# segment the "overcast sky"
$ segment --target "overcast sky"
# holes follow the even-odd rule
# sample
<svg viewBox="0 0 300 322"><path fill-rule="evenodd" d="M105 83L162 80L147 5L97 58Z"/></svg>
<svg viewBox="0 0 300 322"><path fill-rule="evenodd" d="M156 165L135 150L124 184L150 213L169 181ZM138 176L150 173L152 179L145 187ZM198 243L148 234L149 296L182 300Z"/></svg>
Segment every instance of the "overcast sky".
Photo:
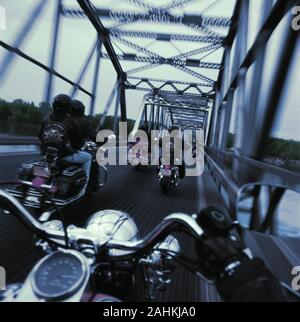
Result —
<svg viewBox="0 0 300 322"><path fill-rule="evenodd" d="M96 37L95 31L86 19L79 19L63 18L61 23L56 70L70 79L75 80L87 55ZM11 101L17 98L21 98L28 101L33 101L37 104L44 99L47 73L20 58L16 57L3 85L0 89L0 97ZM51 42L51 33L53 28L55 0L46 0L46 5L41 16L37 20L34 28L27 38L24 44L20 49L40 61L48 65ZM284 111L278 121L274 132L278 136L291 139L299 139L299 122L300 118L299 105L299 90L295 90L295 84L300 84L300 72L291 74L291 82L285 99L282 103ZM0 5L6 9L6 21L7 27L6 31L0 31L0 39L12 45L15 38L24 25L33 9L40 0L0 0ZM230 17L232 14L235 0L196 0L191 4L172 11L175 15L180 15L184 12L192 14L200 14L204 11L204 15ZM162 42L155 43L150 39L143 39L125 38L139 45L146 45L148 49L165 57L171 57L183 52L190 51L206 44L191 44L184 42L173 44ZM101 66L101 76L99 82L96 109L97 114L102 111L115 82L116 75L110 62L102 59ZM144 76L168 79L180 79L185 81L198 82L196 79L170 66L164 66L146 71L135 76ZM183 26L176 25L146 24L136 23L122 28L130 30L143 30L201 35L202 34ZM121 11L133 10L129 0L92 0L93 4L98 7L115 9ZM132 118L136 116L145 92L127 91L128 116ZM249 40L249 46L253 40L259 24L259 9L263 1L270 0L251 0L252 21L252 25ZM53 93L70 92L71 86L56 78ZM91 90L94 65L94 61L91 61L88 73L82 85L86 90ZM220 62L223 53L221 49L204 59L204 61L215 62ZM117 53L133 53L134 51L118 42L114 42ZM125 72L142 64L122 62L122 66ZM217 73L213 70L202 70L205 76L217 80ZM171 2L162 0L144 0L148 3L161 6ZM68 7L77 7L77 2L73 0L65 0L64 5ZM89 106L89 98L84 94L80 94L77 96ZM6 51L0 47L0 64ZM213 30L223 35L226 30ZM111 26L111 22L104 20L105 26ZM205 54L193 56L192 58L202 58ZM298 46L297 57L300 57L300 46ZM270 66L272 70L272 56L270 55ZM294 66L299 71L299 66Z"/></svg>

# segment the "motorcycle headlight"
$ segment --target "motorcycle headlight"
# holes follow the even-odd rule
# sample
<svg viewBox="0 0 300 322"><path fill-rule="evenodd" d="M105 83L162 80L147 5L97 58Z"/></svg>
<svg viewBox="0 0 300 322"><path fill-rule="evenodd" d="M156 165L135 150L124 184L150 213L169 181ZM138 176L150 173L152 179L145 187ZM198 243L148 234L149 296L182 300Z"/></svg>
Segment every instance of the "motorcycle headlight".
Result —
<svg viewBox="0 0 300 322"><path fill-rule="evenodd" d="M134 221L129 214L125 212L113 210L104 210L94 214L88 221L85 226L88 231L99 234L99 239L103 240L107 240L109 238L119 241L134 241L139 239L138 229ZM125 254L129 252L118 250L113 250L113 249L109 251L110 256L119 256Z"/></svg>

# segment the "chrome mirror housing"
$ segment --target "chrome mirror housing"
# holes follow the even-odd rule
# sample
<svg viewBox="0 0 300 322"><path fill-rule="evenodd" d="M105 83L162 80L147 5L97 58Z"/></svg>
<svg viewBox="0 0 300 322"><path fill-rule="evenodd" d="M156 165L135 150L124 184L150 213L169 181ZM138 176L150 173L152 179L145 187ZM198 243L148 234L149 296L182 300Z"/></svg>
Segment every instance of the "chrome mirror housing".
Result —
<svg viewBox="0 0 300 322"><path fill-rule="evenodd" d="M242 227L249 230L272 235L278 237L300 239L300 216L299 212L300 206L300 193L282 186L275 186L259 184L247 184L240 190L237 202L237 219Z"/></svg>

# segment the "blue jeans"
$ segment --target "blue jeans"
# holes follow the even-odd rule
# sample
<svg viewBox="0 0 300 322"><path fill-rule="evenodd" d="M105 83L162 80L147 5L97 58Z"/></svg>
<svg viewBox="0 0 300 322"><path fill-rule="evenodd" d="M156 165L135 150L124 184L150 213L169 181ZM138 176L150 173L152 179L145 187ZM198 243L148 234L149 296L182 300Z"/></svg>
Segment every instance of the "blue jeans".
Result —
<svg viewBox="0 0 300 322"><path fill-rule="evenodd" d="M78 151L73 154L63 159L64 160L68 162L81 165L83 170L86 172L87 178L89 180L91 165L92 157L89 153L81 151Z"/></svg>

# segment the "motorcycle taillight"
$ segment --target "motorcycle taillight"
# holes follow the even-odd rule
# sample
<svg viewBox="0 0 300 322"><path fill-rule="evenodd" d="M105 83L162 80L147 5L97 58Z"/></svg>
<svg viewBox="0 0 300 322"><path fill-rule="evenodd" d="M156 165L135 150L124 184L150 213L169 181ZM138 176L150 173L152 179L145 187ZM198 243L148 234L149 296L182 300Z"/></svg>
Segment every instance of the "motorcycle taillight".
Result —
<svg viewBox="0 0 300 322"><path fill-rule="evenodd" d="M33 187L39 188L46 183L47 180L45 178L39 177L35 177L32 182Z"/></svg>

